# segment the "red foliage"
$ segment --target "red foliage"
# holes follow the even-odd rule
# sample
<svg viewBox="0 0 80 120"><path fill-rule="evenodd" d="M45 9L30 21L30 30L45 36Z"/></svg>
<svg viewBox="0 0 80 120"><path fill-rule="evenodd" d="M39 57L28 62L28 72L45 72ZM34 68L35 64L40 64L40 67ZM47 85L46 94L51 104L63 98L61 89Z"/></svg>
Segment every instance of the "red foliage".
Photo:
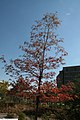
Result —
<svg viewBox="0 0 80 120"><path fill-rule="evenodd" d="M66 84L68 85L62 85L61 88L55 87L54 88L55 85L50 82L47 82L43 83L43 84L41 88L41 96L40 100L44 102L63 102L73 100L79 96L73 94L74 88L73 84L71 83Z"/></svg>
<svg viewBox="0 0 80 120"><path fill-rule="evenodd" d="M20 77L16 82L12 83L12 87L14 88L11 89L9 94L21 97L28 98L31 93L31 89L32 89L31 83L27 80L23 79L25 78Z"/></svg>

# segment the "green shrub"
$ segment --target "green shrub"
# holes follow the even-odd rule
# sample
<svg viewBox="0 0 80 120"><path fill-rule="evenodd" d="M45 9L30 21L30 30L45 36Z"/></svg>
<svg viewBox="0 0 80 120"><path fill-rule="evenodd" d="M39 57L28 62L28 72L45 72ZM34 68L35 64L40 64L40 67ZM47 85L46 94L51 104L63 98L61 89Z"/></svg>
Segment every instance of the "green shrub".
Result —
<svg viewBox="0 0 80 120"><path fill-rule="evenodd" d="M19 115L18 120L25 120L26 115L22 112L19 112L18 117Z"/></svg>

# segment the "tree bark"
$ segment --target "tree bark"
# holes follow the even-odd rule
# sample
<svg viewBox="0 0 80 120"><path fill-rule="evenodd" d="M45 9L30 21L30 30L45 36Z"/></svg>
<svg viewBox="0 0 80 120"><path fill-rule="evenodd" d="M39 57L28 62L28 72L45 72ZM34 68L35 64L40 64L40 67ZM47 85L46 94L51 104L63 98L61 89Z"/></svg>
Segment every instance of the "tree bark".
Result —
<svg viewBox="0 0 80 120"><path fill-rule="evenodd" d="M37 120L39 109L39 96L36 96L36 109L35 116L35 120Z"/></svg>
<svg viewBox="0 0 80 120"><path fill-rule="evenodd" d="M38 92L37 96L36 97L36 109L35 116L35 120L37 120L38 115L39 111L39 107L40 99L39 100L40 96L40 88L42 75L40 75L39 79Z"/></svg>

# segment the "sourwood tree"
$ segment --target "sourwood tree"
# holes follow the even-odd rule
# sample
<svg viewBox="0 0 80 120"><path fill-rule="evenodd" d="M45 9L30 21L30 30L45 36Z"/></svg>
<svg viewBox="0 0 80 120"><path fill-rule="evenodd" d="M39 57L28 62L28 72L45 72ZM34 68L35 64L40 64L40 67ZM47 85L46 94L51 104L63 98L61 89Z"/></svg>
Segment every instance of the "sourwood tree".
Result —
<svg viewBox="0 0 80 120"><path fill-rule="evenodd" d="M24 53L23 54L21 57L14 59L16 60L11 60L11 63L5 65L5 70L6 74L8 74L12 77L18 78L21 74L24 78L25 77L30 80L31 83L32 81L32 85L37 89L36 95L35 93L36 99L36 115L35 119L37 120L38 110L40 95L41 84L43 84L43 81L49 80L53 80L53 79L55 75L55 69L61 65L62 64L63 66L64 62L64 56L68 55L67 54L67 53L62 46L63 39L58 37L58 36L56 32L58 31L56 31L58 27L61 23L57 16L57 13L48 13L44 15L41 20L36 20L34 25L32 25L30 39L30 41L26 41L25 40L24 45L20 46L20 47Z"/></svg>

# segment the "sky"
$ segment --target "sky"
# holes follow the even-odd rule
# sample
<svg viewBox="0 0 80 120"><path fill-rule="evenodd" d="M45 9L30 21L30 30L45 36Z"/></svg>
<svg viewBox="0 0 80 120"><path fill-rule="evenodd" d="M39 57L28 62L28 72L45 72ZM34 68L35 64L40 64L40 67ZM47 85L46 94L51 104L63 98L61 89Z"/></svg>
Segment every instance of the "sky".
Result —
<svg viewBox="0 0 80 120"><path fill-rule="evenodd" d="M21 50L19 48L20 45L23 45L24 41L29 41L30 31L31 31L31 27L35 22L35 20L40 20L43 16L43 14L49 13L53 13L58 12L58 18L62 21L61 24L61 25L57 31L60 38L64 38L64 41L63 46L68 53L68 56L65 57L65 62L67 63L63 66L72 66L80 65L80 25L80 0L0 0L0 56L3 55L4 55L7 60L16 58L21 54ZM2 64L0 62L0 80L7 80L8 78L5 74L1 67L2 67ZM62 65L58 71L61 69L62 69Z"/></svg>

